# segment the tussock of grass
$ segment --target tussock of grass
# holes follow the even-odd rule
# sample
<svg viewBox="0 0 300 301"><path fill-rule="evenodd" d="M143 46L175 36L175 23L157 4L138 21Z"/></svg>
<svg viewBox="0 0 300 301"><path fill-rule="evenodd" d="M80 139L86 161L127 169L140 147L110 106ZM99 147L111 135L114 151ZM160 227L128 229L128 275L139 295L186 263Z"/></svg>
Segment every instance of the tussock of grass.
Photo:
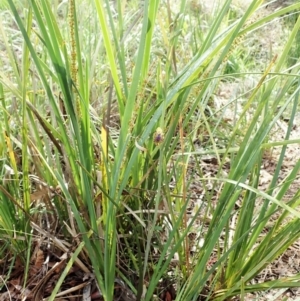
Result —
<svg viewBox="0 0 300 301"><path fill-rule="evenodd" d="M296 160L286 169L286 156L295 141L293 136L299 97L297 43L300 21L295 19L289 24L285 23L300 7L298 3L274 11L263 6L263 1L254 0L244 9L228 0L218 5L209 13L194 1L162 2L155 0L140 2L108 1L27 1L24 6L8 0L9 8L2 8L0 30L2 37L0 83L1 115L0 162L0 220L1 254L2 294L4 298L37 300L75 294L107 300L224 300L237 297L244 299L251 294L263 294L265 290L298 287L298 274L260 282L259 274L299 239L298 178L300 163ZM273 40L266 30L278 31L278 38ZM282 123L282 115L290 121L286 127ZM267 157L278 146L276 156ZM272 162L272 168L266 169L266 162Z"/></svg>

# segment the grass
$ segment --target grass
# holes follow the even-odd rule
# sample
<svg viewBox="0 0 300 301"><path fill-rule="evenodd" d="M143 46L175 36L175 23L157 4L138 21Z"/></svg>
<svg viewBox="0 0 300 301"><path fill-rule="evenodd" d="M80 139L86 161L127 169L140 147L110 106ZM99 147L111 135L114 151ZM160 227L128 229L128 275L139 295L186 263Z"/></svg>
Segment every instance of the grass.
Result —
<svg viewBox="0 0 300 301"><path fill-rule="evenodd" d="M132 300L228 300L235 297L244 299L251 294L259 295L271 289L298 287L298 275L255 283L262 271L299 239L299 191L295 188L300 166L297 160L281 180L280 175L288 147L296 142L291 137L299 96L298 61L292 54L297 52L299 18L284 28L288 31L283 44L271 50L259 61L244 45L255 47L255 35L300 7L297 3L273 12L262 8L262 1L253 0L242 14L230 1L223 1L210 17L196 3L183 0L174 4L155 0L140 2L78 1L24 1L23 6L8 0L9 9L2 8L3 20L0 27L3 42L0 73L1 127L0 150L1 154L0 213L1 252L2 296L13 300L21 297L34 300L51 300L72 294L68 289L75 286L75 293L106 300L125 300L129 295ZM270 180L265 188L261 186L263 162L275 145L280 148ZM224 102L215 100L220 86L246 85L238 96ZM282 138L275 135L282 114L288 115L289 123ZM253 84L245 83L248 76Z"/></svg>

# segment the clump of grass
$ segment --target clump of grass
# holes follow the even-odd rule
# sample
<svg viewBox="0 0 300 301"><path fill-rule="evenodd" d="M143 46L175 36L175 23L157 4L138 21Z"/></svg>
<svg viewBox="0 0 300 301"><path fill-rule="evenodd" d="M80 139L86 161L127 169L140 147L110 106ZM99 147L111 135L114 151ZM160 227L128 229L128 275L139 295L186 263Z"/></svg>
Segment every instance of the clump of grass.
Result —
<svg viewBox="0 0 300 301"><path fill-rule="evenodd" d="M250 282L270 263L299 238L298 192L286 201L282 199L296 178L300 166L297 162L282 182L278 182L281 168L292 128L288 127L284 140L275 142L282 147L271 182L265 191L258 187L264 150L273 147L268 137L285 109L291 105L291 125L297 108L299 90L293 86L297 80L298 64L293 64L288 75L285 70L288 54L294 43L300 24L297 20L281 53L269 60L252 90L248 92L240 112L230 122L221 114L225 107L213 108L213 100L221 80L225 82L228 76L243 78L238 57L230 70L228 62L233 55L237 56L247 35L289 10L300 8L299 4L262 17L252 17L262 3L254 0L241 17L231 21L230 1L225 1L208 21L209 26L200 34L191 29L199 20L197 15L187 14L186 1L181 1L177 8L157 0L145 1L142 7L133 2L128 4L119 0L113 6L107 1L84 2L68 1L68 22L63 22L57 14L59 4L50 5L48 1L29 1L22 19L14 2L8 3L18 29L16 34L22 37L21 65L14 52L16 47L7 28L1 31L7 55L2 64L10 63L11 68L0 72L0 92L4 130L0 140L2 182L0 187L1 203L0 232L11 244L3 244L1 251L8 259L14 258L9 267L3 267L4 283L14 280L14 272L24 266L20 283L28 295L41 300L43 288L51 301L68 282L68 277L78 278L73 266L91 277L97 285L89 292L108 300L125 295L137 300L167 299L186 300L223 300L267 289L299 286L296 276L254 285ZM46 267L37 285L33 286L34 265L40 269L51 260L56 262L57 283L49 282L53 270ZM281 216L268 233L263 232L272 217L280 212ZM196 148L194 143L205 132L203 148ZM215 168L207 174L202 168L204 160ZM203 198L195 197L195 185ZM19 115L11 109L16 102ZM236 100L225 106L238 105ZM287 100L285 94L293 88ZM196 239L191 239L191 233L195 233ZM7 285L2 288L11 291Z"/></svg>

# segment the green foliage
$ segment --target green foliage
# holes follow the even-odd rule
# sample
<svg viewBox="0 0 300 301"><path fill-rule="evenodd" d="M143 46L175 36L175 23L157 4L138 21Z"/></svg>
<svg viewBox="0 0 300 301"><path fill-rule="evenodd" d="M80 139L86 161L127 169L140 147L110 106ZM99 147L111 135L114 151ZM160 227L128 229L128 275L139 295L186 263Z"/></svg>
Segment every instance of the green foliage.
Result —
<svg viewBox="0 0 300 301"><path fill-rule="evenodd" d="M208 27L200 33L194 27L201 19L187 8L187 1L182 0L177 8L158 0L146 0L140 8L138 2L106 1L60 3L48 1L27 1L22 18L13 0L7 0L15 20L17 43L22 49L20 58L12 51L16 46L7 27L0 25L7 56L0 62L5 68L0 71L1 125L3 129L0 140L1 161L0 210L0 234L12 243L2 245L0 252L21 258L28 270L36 235L48 237L54 249L71 255L49 299L54 299L70 269L75 263L86 273L93 273L105 301L114 299L116 281L122 279L139 300L153 300L153 295L159 295L161 281L171 276L171 282L176 283L177 300L225 300L235 296L277 288L299 286L298 276L253 285L251 281L299 238L298 191L286 201L286 193L296 179L300 166L298 161L281 183L279 176L288 145L296 141L289 141L299 97L298 61L289 62L289 73L285 71L288 57L298 38L300 19L296 21L280 54L271 58L262 73L246 71L256 79L256 85L245 94L241 109L229 125L223 113L241 105L236 98L223 107L213 107L213 100L220 84L244 78L247 66L241 57L244 52L243 43L251 33L281 15L300 8L299 3L262 17L255 15L263 1L254 0L239 18L228 0L210 18L206 15ZM281 150L271 182L265 191L259 187L263 157L272 144L271 137L282 114L288 107L290 111L290 124L282 141L276 141ZM217 169L214 175L208 177L200 165L205 154L213 155ZM188 210L193 202L193 177L204 194L189 216ZM190 254L192 232L197 232L198 245L195 256ZM268 232L264 231L278 211L281 216ZM193 144L198 138L204 146L199 149ZM228 162L231 168L226 175L223 168ZM70 241L69 250L61 241Z"/></svg>

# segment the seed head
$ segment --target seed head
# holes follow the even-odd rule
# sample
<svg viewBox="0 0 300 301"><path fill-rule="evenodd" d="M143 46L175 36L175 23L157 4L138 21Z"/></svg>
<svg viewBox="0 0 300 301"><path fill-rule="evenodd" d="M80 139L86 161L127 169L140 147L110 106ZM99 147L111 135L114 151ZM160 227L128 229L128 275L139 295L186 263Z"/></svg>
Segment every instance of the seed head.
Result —
<svg viewBox="0 0 300 301"><path fill-rule="evenodd" d="M157 146L158 145L162 143L164 139L164 135L163 131L159 126L156 130L155 134L154 132L154 138L153 136L154 142Z"/></svg>

